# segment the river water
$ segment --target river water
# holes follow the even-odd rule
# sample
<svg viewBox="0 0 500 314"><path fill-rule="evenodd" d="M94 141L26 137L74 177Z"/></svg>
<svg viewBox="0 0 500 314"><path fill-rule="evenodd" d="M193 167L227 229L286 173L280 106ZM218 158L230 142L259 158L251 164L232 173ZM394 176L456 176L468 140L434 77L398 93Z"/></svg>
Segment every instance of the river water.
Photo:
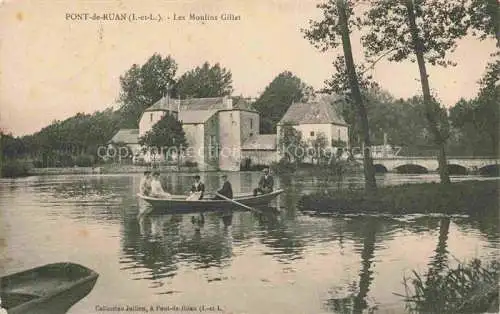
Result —
<svg viewBox="0 0 500 314"><path fill-rule="evenodd" d="M406 216L399 217L375 216L327 216L317 217L300 214L295 205L299 195L322 187L320 178L305 175L291 183L276 204L282 211L277 215L259 216L249 212L236 212L224 218L215 213L206 215L204 225L192 221L193 215L156 215L137 218L138 207L143 205L136 200L140 178L139 174L46 176L0 180L0 276L52 262L69 261L84 265L97 271L100 276L92 292L69 310L70 314L104 313L97 308L107 306L184 306L186 311L155 311L155 313L188 313L187 308L205 307L205 313L350 313L350 308L378 308L380 313L397 313L404 309L401 298L395 293L404 293L403 278L415 270L422 272L473 258L492 259L498 255L498 222L478 223L466 217ZM235 192L248 192L257 184L259 173L243 172L228 174ZM377 177L380 185L430 181L438 181L437 175L415 175L388 174ZM189 188L192 174L175 174L164 179L164 185L173 193L182 193ZM213 190L219 186L218 173L206 173L203 178L208 190ZM339 186L362 184L362 177L353 176L344 180ZM478 178L469 176L453 177L454 181Z"/></svg>

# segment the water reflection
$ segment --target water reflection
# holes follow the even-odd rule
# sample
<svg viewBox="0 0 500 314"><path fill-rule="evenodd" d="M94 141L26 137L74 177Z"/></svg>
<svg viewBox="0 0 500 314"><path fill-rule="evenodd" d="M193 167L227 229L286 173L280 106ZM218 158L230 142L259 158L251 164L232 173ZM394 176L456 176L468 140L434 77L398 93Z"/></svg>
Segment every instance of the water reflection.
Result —
<svg viewBox="0 0 500 314"><path fill-rule="evenodd" d="M448 255L447 244L450 225L451 221L449 217L445 217L440 219L439 235L436 248L435 250L435 254L431 260L429 266L429 273L440 273L448 264Z"/></svg>
<svg viewBox="0 0 500 314"><path fill-rule="evenodd" d="M40 263L39 256L45 256L43 262L68 259L87 264L103 275L95 288L101 293L90 294L86 305L70 313L86 314L97 303L136 295L144 303L156 303L162 294L161 302L200 303L215 298L231 312L244 312L238 305L244 293L247 302L256 301L264 304L255 313L287 313L282 310L283 304L291 304L287 312L320 312L359 313L373 309L375 305L401 301L392 292L401 292L403 275L409 270L438 271L454 259L489 258L498 255L498 222L494 219L475 221L465 217L436 217L420 215L386 216L329 215L323 217L304 215L295 208L301 194L314 191L321 182L316 178L282 179L280 186L286 188L278 203L281 212L275 215L258 215L248 212L197 215L157 215L137 217L139 206L136 196L140 175L56 176L4 181L0 185L0 219L5 225L0 224L0 232L8 245L0 254L5 272ZM258 180L260 173L230 173L230 179L236 192L249 192ZM192 174L165 175L165 186L174 191L187 191L192 180ZM220 183L218 173L205 173L203 178L208 190L217 188ZM406 176L399 181L418 179Z"/></svg>
<svg viewBox="0 0 500 314"><path fill-rule="evenodd" d="M258 215L258 229L261 233L261 242L270 249L263 253L265 255L270 255L274 257L280 262L285 264L289 264L298 259L302 259L302 252L305 246L304 240L301 236L300 232L296 232L297 229L293 227L293 222L285 219L280 219L281 217L270 214L268 215Z"/></svg>
<svg viewBox="0 0 500 314"><path fill-rule="evenodd" d="M124 269L132 270L131 274L134 279L144 279L153 281L153 287L162 287L165 283L161 279L175 277L178 269L182 265L193 269L222 268L230 265L232 253L232 238L228 230L232 222L232 216L215 214L204 214L202 219L200 215L154 215L137 217L133 215L129 215L125 222L123 233L123 256L120 262Z"/></svg>
<svg viewBox="0 0 500 314"><path fill-rule="evenodd" d="M361 235L362 239L361 262L361 269L359 273L359 282L354 282L347 287L347 291L343 293L348 295L341 297L334 296L326 301L326 307L330 310L337 313L361 313L369 307L367 300L367 298L371 283L373 279L373 272L371 268L375 254L376 240L376 236L377 232L380 227L379 220L368 219L359 225L361 229L355 228L353 234ZM340 290L344 287L339 287L333 290Z"/></svg>

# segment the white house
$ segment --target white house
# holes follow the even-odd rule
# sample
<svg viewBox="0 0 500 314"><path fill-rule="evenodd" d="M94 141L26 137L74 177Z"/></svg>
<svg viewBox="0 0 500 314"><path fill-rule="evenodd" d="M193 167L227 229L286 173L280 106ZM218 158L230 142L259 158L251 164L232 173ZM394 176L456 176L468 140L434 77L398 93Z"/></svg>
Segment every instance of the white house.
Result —
<svg viewBox="0 0 500 314"><path fill-rule="evenodd" d="M346 123L334 109L336 98L329 96L324 96L308 103L293 103L280 121L277 126L277 133L281 135L281 128L286 124L291 124L297 130L301 132L303 140L307 143L312 143L321 133L326 139L327 147L334 147L340 141L349 146L348 127Z"/></svg>

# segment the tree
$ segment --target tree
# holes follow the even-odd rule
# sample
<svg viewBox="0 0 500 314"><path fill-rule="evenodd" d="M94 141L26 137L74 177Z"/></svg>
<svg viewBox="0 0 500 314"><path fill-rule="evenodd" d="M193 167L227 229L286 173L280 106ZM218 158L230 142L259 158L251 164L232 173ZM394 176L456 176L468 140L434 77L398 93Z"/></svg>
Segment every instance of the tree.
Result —
<svg viewBox="0 0 500 314"><path fill-rule="evenodd" d="M469 101L461 99L450 111L450 120L453 126L458 132L456 147L472 155L498 155L500 109L497 101L500 99L499 72L500 61L488 65L486 72L480 81L480 90L476 98Z"/></svg>
<svg viewBox="0 0 500 314"><path fill-rule="evenodd" d="M185 73L179 78L174 91L174 96L184 99L189 98L202 98L227 96L231 95L233 91L232 82L232 73L225 68L222 68L218 62L212 67L207 61L200 67L198 67Z"/></svg>
<svg viewBox="0 0 500 314"><path fill-rule="evenodd" d="M500 3L496 0L472 0L467 12L470 17L470 25L473 30L479 31L479 38L483 40L490 36L496 39L497 43L497 47L500 47ZM472 33L476 36L478 34Z"/></svg>
<svg viewBox="0 0 500 314"><path fill-rule="evenodd" d="M121 92L118 100L121 104L120 110L122 117L120 128L137 128L140 116L145 109L153 104L165 95L175 83L174 79L177 69L177 64L171 56L163 57L158 54L154 54L141 66L134 64L124 75L120 76Z"/></svg>
<svg viewBox="0 0 500 314"><path fill-rule="evenodd" d="M364 101L360 89L357 72L352 53L350 38L350 26L355 26L358 20L350 18L354 15L352 2L345 0L330 0L317 6L323 10L324 19L319 22L311 22L311 28L305 31L306 38L318 48L322 47L322 50L325 51L330 48L335 48L339 46L337 39L340 35L342 43L347 75L353 100L357 110L364 147L363 159L365 180L365 188L369 191L376 189L375 171L373 165L373 161L369 150L371 145L368 120Z"/></svg>
<svg viewBox="0 0 500 314"><path fill-rule="evenodd" d="M167 114L151 128L152 129L139 139L139 144L148 148L153 155L159 152L165 157L175 155L178 157L187 143L184 130L183 130L181 122L177 120L174 116Z"/></svg>
<svg viewBox="0 0 500 314"><path fill-rule="evenodd" d="M278 139L278 148L282 157L286 160L290 162L298 164L302 162L305 156L305 150L306 146L302 138L302 133L294 127L294 124L292 123L285 122L280 128Z"/></svg>
<svg viewBox="0 0 500 314"><path fill-rule="evenodd" d="M282 118L292 103L305 101L314 94L312 87L308 86L299 78L289 71L284 71L274 78L272 82L268 85L260 96L253 105L256 110L261 114L260 133L276 133L276 128L277 124Z"/></svg>
<svg viewBox="0 0 500 314"><path fill-rule="evenodd" d="M313 139L309 142L310 146L313 150L313 154L311 156L313 163L315 158L318 165L322 161L328 161L331 156L334 153L330 150L328 155L326 150L329 145L328 141L324 133L322 132L318 132L314 139Z"/></svg>
<svg viewBox="0 0 500 314"><path fill-rule="evenodd" d="M380 55L388 55L388 60L398 62L409 59L412 61L416 58L420 75L420 79L425 109L425 115L429 125L429 129L439 150L438 157L440 180L445 184L450 182L447 166L446 155L446 135L440 132L438 113L440 109L436 107L438 104L431 95L426 64L446 66L455 64L446 58L446 54L455 50L457 40L467 34L467 18L465 0L448 1L444 2L440 0L376 0L371 3L371 7L365 14L364 24L369 32L362 39L369 58L380 57Z"/></svg>
<svg viewBox="0 0 500 314"><path fill-rule="evenodd" d="M9 159L14 159L22 157L26 154L26 149L25 145L21 139L17 137L12 136L12 134L6 134L0 131L0 144L1 154L2 158Z"/></svg>
<svg viewBox="0 0 500 314"><path fill-rule="evenodd" d="M339 102L339 106L335 106L334 108L344 119L349 126L350 130L349 135L349 142L353 144L361 142L362 132L360 126L361 125L357 108L352 105L354 102L347 70L345 63L345 58L342 56L338 56L333 63L334 68L334 72L331 78L325 81L326 86L323 90L323 92L332 93L343 96L344 100ZM368 89L378 88L378 84L372 80L372 76L368 73L368 69L365 65L361 64L356 66L356 71L361 92L364 97ZM364 99L367 106L370 99L365 97ZM369 114L369 110L367 110L368 120L371 121Z"/></svg>

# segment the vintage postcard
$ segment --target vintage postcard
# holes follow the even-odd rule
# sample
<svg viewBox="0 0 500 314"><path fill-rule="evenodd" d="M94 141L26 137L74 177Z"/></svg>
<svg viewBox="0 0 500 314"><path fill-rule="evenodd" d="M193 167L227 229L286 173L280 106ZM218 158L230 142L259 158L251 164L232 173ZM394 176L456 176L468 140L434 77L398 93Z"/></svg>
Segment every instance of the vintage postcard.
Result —
<svg viewBox="0 0 500 314"><path fill-rule="evenodd" d="M0 314L173 313L297 314L326 313L498 313L499 175L499 2L476 0L378 0L368 1L346 0L82 0L60 1L0 0Z"/></svg>

